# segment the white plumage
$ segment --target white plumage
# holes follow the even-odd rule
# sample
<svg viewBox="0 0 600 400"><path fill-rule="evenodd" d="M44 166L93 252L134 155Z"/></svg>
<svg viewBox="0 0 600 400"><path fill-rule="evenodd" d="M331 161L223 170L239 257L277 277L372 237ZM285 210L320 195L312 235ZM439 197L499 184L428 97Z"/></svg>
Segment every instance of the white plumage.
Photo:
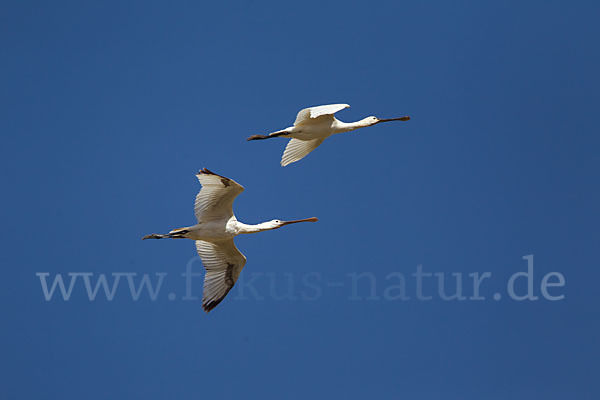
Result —
<svg viewBox="0 0 600 400"><path fill-rule="evenodd" d="M227 218L233 216L233 203L236 197L245 190L243 187L233 180L212 173L205 168L196 175L202 187L196 197L195 204L195 215L199 223Z"/></svg>
<svg viewBox="0 0 600 400"><path fill-rule="evenodd" d="M322 143L323 143L324 139L303 140L292 138L288 143L284 151L281 161L281 165L284 166L288 165L291 163L298 161L303 158L317 147Z"/></svg>
<svg viewBox="0 0 600 400"><path fill-rule="evenodd" d="M246 262L246 258L237 248L234 243L233 238L216 243L200 240L196 240L196 248L199 255L206 270L203 292L203 307L208 311L218 304L228 293L234 285L238 278Z"/></svg>
<svg viewBox="0 0 600 400"><path fill-rule="evenodd" d="M204 168L197 175L202 187L196 197L195 206L195 214L198 221L197 225L172 230L167 234L155 234L147 235L142 239L185 238L196 240L196 248L206 270L203 293L202 304L205 311L210 311L222 301L234 285L238 278L246 262L246 258L236 247L233 238L239 234L253 233L276 229L289 224L301 222L316 222L317 218L311 218L289 221L273 220L254 225L245 224L238 221L233 212L233 203L235 199L245 189L240 185L231 179L216 174Z"/></svg>
<svg viewBox="0 0 600 400"><path fill-rule="evenodd" d="M248 140L261 140L280 136L282 137L291 138L285 150L281 160L281 165L286 166L303 158L321 144L325 139L333 134L351 131L359 128L371 126L382 122L397 121L406 121L411 118L407 116L398 118L384 119L379 119L373 116L365 118L357 122L347 123L337 120L333 114L351 106L347 104L332 104L328 105L316 106L303 109L298 113L293 126L265 135L254 135L248 138Z"/></svg>
<svg viewBox="0 0 600 400"><path fill-rule="evenodd" d="M321 116L328 116L328 119L333 119L333 115L337 112L350 107L348 104L334 104L330 105L315 106L303 109L298 112L294 125L299 125L307 123L311 123L310 119L315 119Z"/></svg>

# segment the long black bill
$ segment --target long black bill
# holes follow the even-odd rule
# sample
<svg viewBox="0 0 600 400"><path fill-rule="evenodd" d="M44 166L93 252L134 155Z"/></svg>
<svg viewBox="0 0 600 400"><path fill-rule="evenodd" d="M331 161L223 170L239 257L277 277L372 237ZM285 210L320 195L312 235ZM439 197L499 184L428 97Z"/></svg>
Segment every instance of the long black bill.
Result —
<svg viewBox="0 0 600 400"><path fill-rule="evenodd" d="M287 221L283 221L281 226L282 226L295 223L304 222L317 222L319 218L313 217L310 218L303 219L297 220Z"/></svg>
<svg viewBox="0 0 600 400"><path fill-rule="evenodd" d="M405 116L403 117L398 118L384 119L378 119L378 123L381 122L399 121L406 121L410 120L410 118L409 116Z"/></svg>

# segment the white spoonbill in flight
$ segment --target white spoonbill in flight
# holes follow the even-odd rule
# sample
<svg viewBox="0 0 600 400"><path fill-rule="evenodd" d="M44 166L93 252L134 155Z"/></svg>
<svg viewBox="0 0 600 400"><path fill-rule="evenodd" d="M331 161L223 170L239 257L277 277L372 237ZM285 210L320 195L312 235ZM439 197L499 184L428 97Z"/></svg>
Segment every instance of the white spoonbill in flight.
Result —
<svg viewBox="0 0 600 400"><path fill-rule="evenodd" d="M407 121L411 118L408 116L398 118L382 119L372 116L367 117L359 121L348 123L340 121L334 117L335 113L346 108L351 107L347 104L333 104L306 108L301 110L297 115L294 125L279 131L273 132L267 135L255 135L251 136L246 140L259 140L277 137L291 138L287 145L281 160L281 165L286 166L303 158L309 153L319 146L325 139L334 134L351 131L360 128L372 126L382 122L399 121Z"/></svg>
<svg viewBox="0 0 600 400"><path fill-rule="evenodd" d="M142 239L185 238L195 240L197 251L206 270L203 292L202 306L207 313L220 303L232 288L237 280L246 262L246 257L236 248L233 238L240 234L247 234L276 229L286 225L302 222L317 222L317 217L289 221L273 220L253 225L249 225L238 221L233 212L233 203L235 199L244 189L241 185L230 179L216 174L206 169L201 169L197 175L202 187L195 200L195 214L198 221L196 225L172 230L167 235L155 234L147 235Z"/></svg>

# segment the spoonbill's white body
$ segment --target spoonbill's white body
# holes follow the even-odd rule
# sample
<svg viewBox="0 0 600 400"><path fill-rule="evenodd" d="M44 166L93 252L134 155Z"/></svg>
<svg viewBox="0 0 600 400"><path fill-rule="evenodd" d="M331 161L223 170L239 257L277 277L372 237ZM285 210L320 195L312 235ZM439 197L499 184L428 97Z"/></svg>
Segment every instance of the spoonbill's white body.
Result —
<svg viewBox="0 0 600 400"><path fill-rule="evenodd" d="M407 121L411 118L407 116L398 118L384 119L379 119L373 116L368 117L356 122L348 123L340 121L334 117L335 113L346 108L351 107L347 104L334 104L311 107L303 109L298 113L293 126L265 135L253 135L246 140L258 140L279 137L291 138L287 145L281 160L281 165L286 166L303 158L317 147L328 137L334 134L351 131L357 129L374 125L382 122L399 121Z"/></svg>
<svg viewBox="0 0 600 400"><path fill-rule="evenodd" d="M204 310L208 312L218 305L224 298L235 284L246 261L245 257L236 247L233 240L236 235L253 233L276 229L286 225L301 222L317 222L317 218L311 218L289 221L272 220L254 225L249 225L238 221L233 213L233 203L235 199L244 189L241 185L230 179L216 174L204 168L197 175L202 187L195 200L195 214L199 224L188 227L175 229L165 235L159 234L146 235L143 239L182 238L188 238L196 241L196 248L206 270L202 302Z"/></svg>

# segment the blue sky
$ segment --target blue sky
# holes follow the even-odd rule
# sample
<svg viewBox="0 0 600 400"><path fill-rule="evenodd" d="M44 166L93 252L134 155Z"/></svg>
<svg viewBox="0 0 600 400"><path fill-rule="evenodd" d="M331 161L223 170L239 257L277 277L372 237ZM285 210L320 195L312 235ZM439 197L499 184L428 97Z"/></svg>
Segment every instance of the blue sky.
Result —
<svg viewBox="0 0 600 400"><path fill-rule="evenodd" d="M598 304L599 144L597 124L600 59L596 2L316 2L73 2L7 2L0 17L1 76L0 109L3 137L0 153L4 191L2 198L2 316L1 398L125 399L204 398L294 398L529 399L598 398ZM199 187L195 174L202 166L234 179L247 188L234 204L237 217L245 222L318 216L321 221L235 239L248 261L241 278L254 281L263 301L234 290L212 313L204 314L199 301L185 301L182 273L191 259L195 273L201 271L192 241L141 242L142 235L194 224L193 201ZM353 106L337 115L342 120L410 115L411 122L381 125L331 138L303 161L281 169L279 162L286 140L245 143L246 136L287 127L302 107L340 102ZM101 293L91 302L80 277L68 302L56 295L46 302L37 273L68 275L71 271L98 274L127 273L148 274L155 283L157 273L167 273L155 302L145 292L133 302L124 277L110 302ZM425 272L444 273L451 289L451 273L462 273L464 294L470 295L468 273L492 273L481 287L484 301L442 301L431 283L423 289L435 298L418 302L411 276L420 264ZM538 301L515 301L506 294L509 277L528 268L523 256L534 254L534 290ZM409 301L383 299L390 273L404 274ZM552 302L541 297L540 282L550 272L562 273L566 284L549 291L565 299ZM351 275L366 272L375 277L377 300L367 300L370 286L361 280L359 300L352 300ZM309 273L320 289L316 300L300 298ZM269 290L284 291L291 276L296 299L276 300ZM201 280L194 277L194 295L200 296ZM522 279L515 289L521 294L526 288Z"/></svg>

